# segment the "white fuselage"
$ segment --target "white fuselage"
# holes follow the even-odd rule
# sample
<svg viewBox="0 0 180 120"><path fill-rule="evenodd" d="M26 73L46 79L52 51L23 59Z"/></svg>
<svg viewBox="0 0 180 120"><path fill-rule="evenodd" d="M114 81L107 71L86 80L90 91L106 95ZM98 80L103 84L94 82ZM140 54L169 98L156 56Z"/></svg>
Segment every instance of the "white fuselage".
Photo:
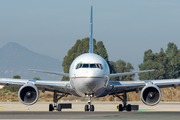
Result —
<svg viewBox="0 0 180 120"><path fill-rule="evenodd" d="M108 85L110 72L109 69L109 67L106 61L100 56L96 54L92 53L85 53L76 58L72 63L70 67L69 73L70 81L72 87L79 96L83 97L87 95L92 95L93 97L97 97L101 95L104 92Z"/></svg>

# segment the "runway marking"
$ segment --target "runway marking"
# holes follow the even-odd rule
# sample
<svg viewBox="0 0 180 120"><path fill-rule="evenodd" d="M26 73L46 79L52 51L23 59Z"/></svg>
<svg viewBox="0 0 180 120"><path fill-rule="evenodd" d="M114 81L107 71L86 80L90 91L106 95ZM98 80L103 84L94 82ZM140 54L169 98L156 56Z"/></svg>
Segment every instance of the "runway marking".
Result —
<svg viewBox="0 0 180 120"><path fill-rule="evenodd" d="M156 110L158 109L140 109L137 111L151 111ZM117 109L105 109L108 110L119 110Z"/></svg>
<svg viewBox="0 0 180 120"><path fill-rule="evenodd" d="M101 78L106 79L106 77L71 77L72 79L81 78Z"/></svg>
<svg viewBox="0 0 180 120"><path fill-rule="evenodd" d="M140 109L137 111L149 111L156 110L158 109Z"/></svg>
<svg viewBox="0 0 180 120"><path fill-rule="evenodd" d="M20 109L23 110L21 109L26 110L30 111L30 109L27 105L26 107L18 107L10 109L12 110L18 110ZM3 108L5 107L0 106L0 110L8 110L10 108L7 107Z"/></svg>
<svg viewBox="0 0 180 120"><path fill-rule="evenodd" d="M105 109L108 110L119 110L117 109Z"/></svg>

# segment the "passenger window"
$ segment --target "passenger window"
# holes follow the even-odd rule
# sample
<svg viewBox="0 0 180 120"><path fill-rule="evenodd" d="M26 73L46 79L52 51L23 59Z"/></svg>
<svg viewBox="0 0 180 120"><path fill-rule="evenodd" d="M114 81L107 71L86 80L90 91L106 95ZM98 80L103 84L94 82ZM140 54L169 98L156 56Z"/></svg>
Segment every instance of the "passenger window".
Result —
<svg viewBox="0 0 180 120"><path fill-rule="evenodd" d="M83 64L83 68L88 68L89 66L89 64Z"/></svg>
<svg viewBox="0 0 180 120"><path fill-rule="evenodd" d="M96 64L90 64L90 68L96 68Z"/></svg>

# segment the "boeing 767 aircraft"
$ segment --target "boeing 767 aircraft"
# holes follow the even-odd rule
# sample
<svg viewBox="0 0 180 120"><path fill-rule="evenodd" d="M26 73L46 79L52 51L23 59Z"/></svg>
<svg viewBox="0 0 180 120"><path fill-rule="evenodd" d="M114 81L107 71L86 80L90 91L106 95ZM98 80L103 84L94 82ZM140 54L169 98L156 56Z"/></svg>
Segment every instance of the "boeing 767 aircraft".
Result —
<svg viewBox="0 0 180 120"><path fill-rule="evenodd" d="M35 104L38 100L39 96L39 90L46 91L50 91L54 93L53 100L54 104L49 104L49 111L57 110L61 112L61 109L65 107L70 108L72 104L58 104L58 100L68 95L73 95L79 97L87 97L88 101L84 108L85 111L94 111L95 107L91 102L91 98L104 97L108 95L112 95L117 97L121 99L123 104L119 104L118 111L128 110L126 111L131 111L133 107L129 104L127 104L127 92L137 91L135 92L141 91L141 99L144 104L152 106L157 104L160 102L162 94L160 88L169 87L177 87L180 83L180 79L153 80L135 81L110 81L110 78L113 77L126 75L154 71L150 70L139 71L111 74L110 73L109 67L106 61L102 57L98 55L93 53L93 11L91 6L90 29L91 27L90 34L89 53L86 53L79 56L72 62L68 73L64 73L48 71L31 69L33 71L64 76L69 77L69 81L58 81L32 80L18 79L0 78L0 84L2 85L9 86L20 87L18 93L18 97L21 102L26 105L31 105Z"/></svg>

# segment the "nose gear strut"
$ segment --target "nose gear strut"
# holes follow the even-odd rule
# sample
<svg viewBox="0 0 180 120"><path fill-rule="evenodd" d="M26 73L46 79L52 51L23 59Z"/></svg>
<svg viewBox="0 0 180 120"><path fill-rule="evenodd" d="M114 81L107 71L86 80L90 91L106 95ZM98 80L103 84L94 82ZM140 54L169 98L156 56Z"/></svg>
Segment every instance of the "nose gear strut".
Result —
<svg viewBox="0 0 180 120"><path fill-rule="evenodd" d="M86 110L84 111L94 111L94 105L92 105L91 101L92 103L91 99L93 95L89 95L91 94L85 96L89 97L88 98L88 100L87 104L86 104L84 109Z"/></svg>

